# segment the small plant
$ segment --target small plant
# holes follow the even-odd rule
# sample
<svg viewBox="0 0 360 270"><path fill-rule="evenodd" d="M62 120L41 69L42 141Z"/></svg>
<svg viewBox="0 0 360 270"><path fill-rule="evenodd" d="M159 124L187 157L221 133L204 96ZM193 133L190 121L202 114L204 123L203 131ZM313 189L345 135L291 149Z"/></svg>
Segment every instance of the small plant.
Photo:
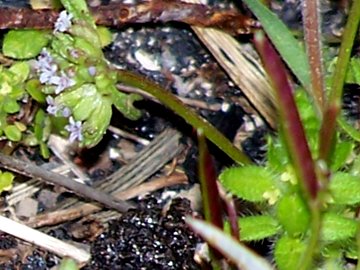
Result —
<svg viewBox="0 0 360 270"><path fill-rule="evenodd" d="M360 182L358 149L359 131L350 126L340 114L343 82L358 83L359 67L357 58L350 59L351 49L360 18L360 1L354 1L348 20L335 70L330 79L329 93L325 93L322 82L316 82L326 77L322 71L320 37L312 35L319 32L311 28L318 28L318 13L306 10L312 3L304 0L304 20L308 22L305 38L306 45L311 47L308 52L313 71L317 69L317 74L308 74L308 62L306 56L290 33L270 11L258 1L243 0L263 24L264 29L286 63L303 87L295 92L283 63L267 38L260 30L254 34L254 44L262 60L274 89L279 120L279 137L268 137L267 163L263 166L249 165L225 169L219 176L220 181L227 191L241 199L253 203L256 207L258 214L251 214L238 218L237 226L233 225L233 217L227 209L228 223L224 228L234 236L233 230L239 227L239 242L261 241L266 238L273 242L272 253L277 268L281 270L300 269L344 269L348 260L358 260L360 252L358 211L360 200ZM269 269L270 266L246 250L242 243L232 242L223 234L213 227L193 220L188 220L189 225L209 242L213 248L221 253L243 269L254 269L254 263L258 263L257 269ZM238 248L239 255L227 250ZM342 130L337 130L337 121ZM350 64L347 72L349 59Z"/></svg>
<svg viewBox="0 0 360 270"><path fill-rule="evenodd" d="M311 223L311 213L292 165L287 154L285 142L280 138L268 137L267 164L263 167L255 166L235 167L224 170L219 177L222 184L226 189L237 197L250 202L256 203L260 214L241 217L239 218L240 238L244 242L261 240L269 237L274 243L274 259L279 269L298 269L299 260L304 252L307 245ZM359 162L358 158L352 161L354 153L354 144L346 134L338 134L331 167L332 177L327 192L323 194L323 204L322 226L319 245L319 250L316 255L321 261L320 265L325 266L334 265L343 266L344 258L357 259L356 239L358 224L356 217L357 206L360 202L360 177L357 168ZM318 137L320 126L320 122L314 111L313 107L309 106L309 100L304 91L296 91L296 99L302 121L313 156L318 152Z"/></svg>

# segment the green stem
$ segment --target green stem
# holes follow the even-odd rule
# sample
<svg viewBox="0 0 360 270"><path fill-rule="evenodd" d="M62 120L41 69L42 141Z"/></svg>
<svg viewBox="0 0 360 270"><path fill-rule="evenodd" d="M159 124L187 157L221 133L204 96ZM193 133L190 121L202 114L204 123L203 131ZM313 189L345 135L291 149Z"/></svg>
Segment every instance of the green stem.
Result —
<svg viewBox="0 0 360 270"><path fill-rule="evenodd" d="M303 254L299 263L298 269L301 270L306 270L313 269L313 264L314 254L317 252L318 248L318 244L320 236L321 224L321 219L320 198L323 198L322 197L319 193L318 199L310 203L311 212L312 220L311 218L310 236L304 253Z"/></svg>
<svg viewBox="0 0 360 270"><path fill-rule="evenodd" d="M359 261L360 255L360 221L358 218L358 228L356 238L357 250L357 254L358 258L356 270L360 270L360 259Z"/></svg>
<svg viewBox="0 0 360 270"><path fill-rule="evenodd" d="M358 28L360 17L360 0L354 0L350 11L348 20L345 29L334 73L332 80L332 86L328 101L324 114L324 119L320 131L320 137L319 158L329 162L331 159L331 155L333 147L336 130L336 119L340 111L343 91L343 87L353 44ZM328 127L332 122L333 124Z"/></svg>
<svg viewBox="0 0 360 270"><path fill-rule="evenodd" d="M118 74L118 81L129 86L138 88L152 95L162 103L184 119L188 123L197 129L201 129L206 137L237 163L242 164L252 164L251 160L242 152L233 145L226 137L207 121L199 116L196 112L186 106L176 97L168 91L164 89L160 86L140 75L127 71L121 70L117 70Z"/></svg>

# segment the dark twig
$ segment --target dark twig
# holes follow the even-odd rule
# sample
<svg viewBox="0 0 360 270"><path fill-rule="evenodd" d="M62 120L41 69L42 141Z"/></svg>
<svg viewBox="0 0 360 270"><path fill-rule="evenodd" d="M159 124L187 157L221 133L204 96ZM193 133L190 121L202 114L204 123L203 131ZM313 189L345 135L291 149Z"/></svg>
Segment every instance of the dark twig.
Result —
<svg viewBox="0 0 360 270"><path fill-rule="evenodd" d="M85 198L91 199L101 203L110 208L118 210L120 212L124 212L131 208L135 208L133 205L127 202L119 200L109 194L107 194L93 188L77 182L66 177L43 169L30 163L24 162L9 156L4 155L0 153L0 167L17 173L25 176L35 178L45 182L62 186L68 189Z"/></svg>
<svg viewBox="0 0 360 270"><path fill-rule="evenodd" d="M97 24L106 26L121 27L131 24L154 22L163 22L176 21L198 26L218 28L234 35L250 33L253 28L258 26L256 21L234 10L223 11L212 8L205 5L187 3L175 0L158 0L156 1L150 1L135 5L133 4L113 3L112 4L89 8ZM43 9L35 10L27 8L16 8L2 7L0 10L0 29L21 28L52 29L60 11L48 9Z"/></svg>

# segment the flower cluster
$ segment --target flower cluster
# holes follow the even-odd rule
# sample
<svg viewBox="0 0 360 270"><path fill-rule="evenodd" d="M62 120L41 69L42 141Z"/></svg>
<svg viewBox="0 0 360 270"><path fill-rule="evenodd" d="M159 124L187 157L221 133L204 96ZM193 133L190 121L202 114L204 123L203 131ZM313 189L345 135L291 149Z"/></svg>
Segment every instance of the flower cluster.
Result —
<svg viewBox="0 0 360 270"><path fill-rule="evenodd" d="M58 72L58 67L54 61L53 57L49 53L45 47L40 54L36 62L35 63L35 67L39 73L39 77L40 83L45 84L51 85L55 86L55 95L60 93L67 88L71 87L71 86L75 85L75 81L68 76L65 72L61 71L59 76Z"/></svg>

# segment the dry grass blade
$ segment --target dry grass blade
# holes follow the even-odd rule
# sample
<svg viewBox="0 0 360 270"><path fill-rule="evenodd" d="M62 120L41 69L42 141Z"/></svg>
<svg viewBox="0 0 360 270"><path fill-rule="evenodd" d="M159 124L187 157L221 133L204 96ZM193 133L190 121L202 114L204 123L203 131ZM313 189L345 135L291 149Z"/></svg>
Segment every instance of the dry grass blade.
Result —
<svg viewBox="0 0 360 270"><path fill-rule="evenodd" d="M196 27L192 27L194 31L200 39L203 42L236 85L241 89L250 102L255 108L265 119L271 127L276 127L275 117L276 115L274 106L275 102L272 93L271 87L261 66L261 63L245 50L243 46L236 41L233 37L219 30Z"/></svg>
<svg viewBox="0 0 360 270"><path fill-rule="evenodd" d="M226 33L215 29L205 28L193 26L192 29L216 59L232 80L243 92L253 106L264 118L271 127L276 128L275 119L276 118L275 107L275 103L270 84L259 60L255 59L249 52L247 52L243 45L236 41L233 37ZM200 3L200 0L190 0L187 2Z"/></svg>

